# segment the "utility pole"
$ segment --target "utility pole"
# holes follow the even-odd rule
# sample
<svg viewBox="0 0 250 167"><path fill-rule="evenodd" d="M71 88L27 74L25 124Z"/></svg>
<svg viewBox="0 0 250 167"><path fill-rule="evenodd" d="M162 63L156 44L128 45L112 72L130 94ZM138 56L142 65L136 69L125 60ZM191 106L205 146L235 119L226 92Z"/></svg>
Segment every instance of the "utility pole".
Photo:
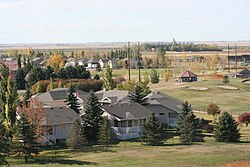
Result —
<svg viewBox="0 0 250 167"><path fill-rule="evenodd" d="M131 76L130 71L130 42L128 42L127 56L128 69L129 79L130 82L131 78L130 74Z"/></svg>
<svg viewBox="0 0 250 167"><path fill-rule="evenodd" d="M141 66L140 55L140 42L138 42L138 61L137 65L138 63L139 77L139 84L141 81L141 75L140 70Z"/></svg>
<svg viewBox="0 0 250 167"><path fill-rule="evenodd" d="M235 44L235 67L237 73L237 44Z"/></svg>
<svg viewBox="0 0 250 167"><path fill-rule="evenodd" d="M230 72L230 67L229 54L229 43L228 45L228 72Z"/></svg>

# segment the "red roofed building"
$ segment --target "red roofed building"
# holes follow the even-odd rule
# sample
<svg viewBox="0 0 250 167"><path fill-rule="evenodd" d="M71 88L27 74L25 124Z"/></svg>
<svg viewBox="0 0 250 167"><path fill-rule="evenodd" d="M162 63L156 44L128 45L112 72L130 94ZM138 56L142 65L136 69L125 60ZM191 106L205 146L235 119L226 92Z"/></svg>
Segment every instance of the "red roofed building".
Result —
<svg viewBox="0 0 250 167"><path fill-rule="evenodd" d="M197 75L192 72L188 70L184 72L179 76L180 82L193 82L197 81Z"/></svg>

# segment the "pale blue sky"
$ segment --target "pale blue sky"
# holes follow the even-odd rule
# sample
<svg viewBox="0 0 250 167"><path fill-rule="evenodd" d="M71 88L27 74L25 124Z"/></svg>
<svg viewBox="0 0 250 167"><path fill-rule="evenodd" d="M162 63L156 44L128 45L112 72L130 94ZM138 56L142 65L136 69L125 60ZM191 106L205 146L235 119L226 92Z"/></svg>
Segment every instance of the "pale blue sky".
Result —
<svg viewBox="0 0 250 167"><path fill-rule="evenodd" d="M0 0L0 43L73 43L96 42L137 41L171 41L173 37L178 41L205 41L240 40L250 40L250 0Z"/></svg>

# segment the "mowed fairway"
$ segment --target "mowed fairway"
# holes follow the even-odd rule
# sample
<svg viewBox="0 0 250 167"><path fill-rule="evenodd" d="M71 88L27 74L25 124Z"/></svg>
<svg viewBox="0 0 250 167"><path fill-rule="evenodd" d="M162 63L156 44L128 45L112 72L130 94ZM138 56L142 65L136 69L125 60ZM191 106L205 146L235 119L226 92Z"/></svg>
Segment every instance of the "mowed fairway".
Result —
<svg viewBox="0 0 250 167"><path fill-rule="evenodd" d="M218 84L222 84L222 80L209 79L205 81L201 81L189 83L178 83L173 80L169 82L162 81L158 84L149 84L151 90L158 91L165 93L180 99L180 100L187 101L192 104L193 109L200 111L205 111L210 103L215 103L220 107L222 112L226 111L236 115L239 113L250 112L250 85L248 84L242 83L242 79L231 78L229 85L238 88L238 90L231 90L225 89L218 87L217 88ZM188 89L189 86L196 87L209 88L206 90L200 90Z"/></svg>
<svg viewBox="0 0 250 167"><path fill-rule="evenodd" d="M28 164L23 164L23 159L17 159L7 158L12 166L20 167L23 166L45 166L45 165L53 167L66 166L87 166L114 167L118 166L125 167L159 167L166 166L173 167L171 166L191 167L195 166L204 167L210 167L221 166L228 163L245 161L249 160L250 154L250 143L240 143L234 144L226 143L216 143L212 137L206 137L206 142L202 143L194 143L193 145L185 146L180 145L178 139L169 139L165 146L141 146L140 142L121 142L118 144L107 148L100 146L88 147L84 147L77 151L73 151L67 148L62 148L58 149L54 148L43 150L39 156L34 159Z"/></svg>

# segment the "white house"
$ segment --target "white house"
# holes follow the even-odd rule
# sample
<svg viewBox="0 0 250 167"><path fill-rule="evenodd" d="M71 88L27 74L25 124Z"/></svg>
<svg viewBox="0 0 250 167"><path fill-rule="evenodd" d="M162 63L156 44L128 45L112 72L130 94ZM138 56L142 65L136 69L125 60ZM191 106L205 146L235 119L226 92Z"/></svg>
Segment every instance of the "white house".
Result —
<svg viewBox="0 0 250 167"><path fill-rule="evenodd" d="M112 59L108 61L108 64L110 68L115 69L113 68L118 68L118 65L117 60L113 59Z"/></svg>
<svg viewBox="0 0 250 167"><path fill-rule="evenodd" d="M88 68L96 68L98 63L99 63L99 58L94 57L94 58L89 59L88 62Z"/></svg>
<svg viewBox="0 0 250 167"><path fill-rule="evenodd" d="M107 64L108 66L109 64L108 65L109 59L100 59L99 62L101 68L105 68Z"/></svg>

